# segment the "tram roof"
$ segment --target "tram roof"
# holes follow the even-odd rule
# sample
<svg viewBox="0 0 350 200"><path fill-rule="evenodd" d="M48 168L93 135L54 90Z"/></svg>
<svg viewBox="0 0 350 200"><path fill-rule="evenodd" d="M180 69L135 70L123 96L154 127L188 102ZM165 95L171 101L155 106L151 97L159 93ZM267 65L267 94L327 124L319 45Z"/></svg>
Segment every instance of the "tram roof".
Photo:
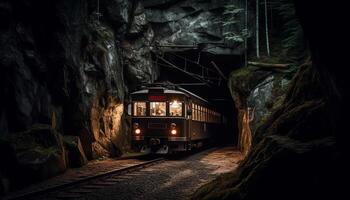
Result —
<svg viewBox="0 0 350 200"><path fill-rule="evenodd" d="M185 93L180 91L167 89L164 89L164 94L185 94ZM137 91L130 93L133 94L145 94L149 93L149 89L144 89L142 90Z"/></svg>
<svg viewBox="0 0 350 200"><path fill-rule="evenodd" d="M183 88L178 87L177 89L179 90L168 89L163 87L161 88L164 89L164 94L178 94L189 95L194 97L198 99L207 103L209 103L208 101L201 97ZM149 89L141 89L143 90L139 90L131 93L132 94L147 94L149 93Z"/></svg>

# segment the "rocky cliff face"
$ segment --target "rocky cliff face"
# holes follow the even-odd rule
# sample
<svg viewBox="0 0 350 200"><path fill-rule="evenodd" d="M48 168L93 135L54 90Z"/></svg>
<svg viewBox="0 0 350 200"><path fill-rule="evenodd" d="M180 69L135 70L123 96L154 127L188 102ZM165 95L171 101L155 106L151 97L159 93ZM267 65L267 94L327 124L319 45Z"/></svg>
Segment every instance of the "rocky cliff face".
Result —
<svg viewBox="0 0 350 200"><path fill-rule="evenodd" d="M165 1L141 0L130 1L118 0L99 0L100 4L93 0L81 0L77 1L61 0L50 2L43 0L5 0L0 3L0 62L1 66L0 81L1 86L0 121L1 155L6 157L10 164L1 164L0 177L7 189L8 181L14 186L17 181L16 170L9 169L24 169L38 173L54 166L50 173L43 174L39 179L43 179L65 170L67 166L79 166L85 164L86 160L100 157L120 155L128 146L129 136L124 103L128 100L127 93L138 84L153 82L157 77L159 72L152 60L152 44L188 44L208 42L224 42L223 30L215 21L220 18L224 5L232 1L194 1L169 0ZM219 49L208 48L217 53L234 53L223 47ZM23 184L34 181L31 177L23 176ZM34 164L30 161L36 159L36 155L42 158L39 163ZM54 142L45 143L46 139Z"/></svg>
<svg viewBox="0 0 350 200"><path fill-rule="evenodd" d="M39 1L18 1L1 1L0 6L1 13L0 42L1 83L0 128L1 143L4 150L0 153L13 162L8 165L1 163L1 179L16 183L17 177L11 168L30 169L39 172L45 170L35 165L45 166L51 172L37 177L43 179L65 170L66 163L74 163L74 167L86 163L85 155L89 159L107 156L113 156L120 155L128 145L128 132L124 112L125 108L124 104L129 86L143 82L152 82L157 76L157 69L152 65L148 43L152 38L152 30L144 32L148 27L141 8L139 2L119 1L101 1L100 11L104 17L98 17L95 12L97 8L96 1L83 0L79 1L62 0L53 2ZM20 138L37 141L37 134L31 134L37 127L45 127L40 142L34 142L27 145L27 141ZM55 142L45 143L45 133L49 134L54 131ZM76 136L65 142L69 147L63 148L63 136ZM32 177L24 176L21 181L25 183L33 181ZM39 162L35 164L30 161L36 159L36 155L41 155ZM36 147L41 148L40 153L32 153ZM50 155L57 155L57 159L51 159ZM78 159L69 162L69 157ZM70 153L64 150L70 148Z"/></svg>
<svg viewBox="0 0 350 200"><path fill-rule="evenodd" d="M230 31L234 31L239 35L244 22L243 19L243 15L237 15L237 19L238 23L229 27L222 26L222 22L225 21L223 14L227 5L234 5L238 8L244 8L244 2L237 0L219 0L211 1L189 0L185 1L177 0L162 1L144 0L145 13L147 19L155 33L155 40L157 41L157 45L191 45L202 44L205 46L201 46L203 52L209 52L214 54L227 55L240 55L243 51L241 43L230 42L225 38L224 33ZM220 46L221 43L225 43L225 45ZM209 44L217 44L214 46Z"/></svg>
<svg viewBox="0 0 350 200"><path fill-rule="evenodd" d="M276 110L283 102L290 80L286 79L284 73L259 68L259 67L249 66L238 69L232 72L228 84L236 106L238 109L238 125L239 129L238 138L238 148L246 155L251 148L253 138L256 138L256 131L258 127L266 121L274 110Z"/></svg>
<svg viewBox="0 0 350 200"><path fill-rule="evenodd" d="M343 51L334 53L334 49L340 49L343 44L348 43L348 31L336 31L336 27L343 23L348 14L343 9L343 4L322 3L314 0L307 1L295 0L296 10L306 36L309 41L312 61L300 66L299 70L291 82L287 94L282 103L256 130L254 135L251 149L237 171L223 176L203 187L194 195L193 199L233 199L237 200L278 199L343 199L349 197L348 188L343 183L349 179L348 149L347 118L349 111L348 100L349 102L348 75L342 67L348 63L347 57ZM324 37L339 38L338 42L334 41L324 41ZM324 15L325 11L330 11L328 15Z"/></svg>

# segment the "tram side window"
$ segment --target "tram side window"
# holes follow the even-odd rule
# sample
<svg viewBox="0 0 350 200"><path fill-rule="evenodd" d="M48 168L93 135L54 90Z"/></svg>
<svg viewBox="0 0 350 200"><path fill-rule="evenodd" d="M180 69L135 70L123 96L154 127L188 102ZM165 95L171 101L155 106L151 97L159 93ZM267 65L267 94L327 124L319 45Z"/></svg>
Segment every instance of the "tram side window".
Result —
<svg viewBox="0 0 350 200"><path fill-rule="evenodd" d="M208 110L209 109L205 108L205 121L208 122Z"/></svg>
<svg viewBox="0 0 350 200"><path fill-rule="evenodd" d="M206 122L206 109L204 106L202 109L202 114L203 116L202 121L205 122Z"/></svg>
<svg viewBox="0 0 350 200"><path fill-rule="evenodd" d="M182 102L172 101L174 102L170 102L169 105L169 112L170 116L182 116Z"/></svg>
<svg viewBox="0 0 350 200"><path fill-rule="evenodd" d="M202 121L205 122L205 107L202 107Z"/></svg>
<svg viewBox="0 0 350 200"><path fill-rule="evenodd" d="M194 106L194 120L198 120L198 109L196 108L198 108L196 104Z"/></svg>
<svg viewBox="0 0 350 200"><path fill-rule="evenodd" d="M205 120L205 116L204 107L201 107L201 121L204 122Z"/></svg>
<svg viewBox="0 0 350 200"><path fill-rule="evenodd" d="M198 119L196 120L201 121L201 116L202 118L201 114L202 116L201 110L201 106L198 106Z"/></svg>
<svg viewBox="0 0 350 200"><path fill-rule="evenodd" d="M194 108L194 103L192 103L192 120L196 119L195 118L196 112L195 106Z"/></svg>
<svg viewBox="0 0 350 200"><path fill-rule="evenodd" d="M133 112L134 116L146 116L146 102L134 102L134 109L133 107L134 113Z"/></svg>
<svg viewBox="0 0 350 200"><path fill-rule="evenodd" d="M150 102L150 115L153 116L166 116L166 102Z"/></svg>

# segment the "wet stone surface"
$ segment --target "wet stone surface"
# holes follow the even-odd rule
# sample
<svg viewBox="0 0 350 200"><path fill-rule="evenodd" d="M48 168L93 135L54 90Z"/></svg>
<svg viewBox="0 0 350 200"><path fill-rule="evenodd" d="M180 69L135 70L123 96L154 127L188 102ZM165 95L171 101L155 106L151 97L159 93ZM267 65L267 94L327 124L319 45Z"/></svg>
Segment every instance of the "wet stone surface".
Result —
<svg viewBox="0 0 350 200"><path fill-rule="evenodd" d="M110 200L137 199L188 199L189 197L197 188L218 176L220 174L234 170L238 166L238 162L242 159L242 155L231 147L224 148L207 150L190 156L168 160L159 164L142 169L125 175L112 177L108 180L103 181L107 184L102 184L90 193L79 193L79 196L75 196L75 199L93 200L98 199Z"/></svg>

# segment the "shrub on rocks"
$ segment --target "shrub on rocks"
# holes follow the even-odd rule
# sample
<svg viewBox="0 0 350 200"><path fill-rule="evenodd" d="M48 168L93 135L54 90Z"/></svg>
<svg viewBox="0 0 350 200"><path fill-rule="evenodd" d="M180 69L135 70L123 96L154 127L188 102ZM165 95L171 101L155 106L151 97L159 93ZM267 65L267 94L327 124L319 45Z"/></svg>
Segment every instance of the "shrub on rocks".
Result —
<svg viewBox="0 0 350 200"><path fill-rule="evenodd" d="M65 171L66 167L65 150L63 146L63 140L61 135L55 130L50 127L50 125L40 124L36 124L26 131L12 134L5 138L1 144L1 149L5 148L7 153L7 155L3 155L6 161L1 165L1 172L6 175L6 178L2 178L2 180L9 180L11 188L15 188L22 187L31 183L46 179Z"/></svg>

